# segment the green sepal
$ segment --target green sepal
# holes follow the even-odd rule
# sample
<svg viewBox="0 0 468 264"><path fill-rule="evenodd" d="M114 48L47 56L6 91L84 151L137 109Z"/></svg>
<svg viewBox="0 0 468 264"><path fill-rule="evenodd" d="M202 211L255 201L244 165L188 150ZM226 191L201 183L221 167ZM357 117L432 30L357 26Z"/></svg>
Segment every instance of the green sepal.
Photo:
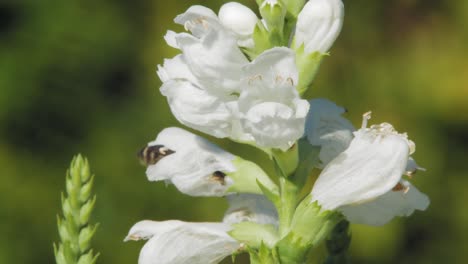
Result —
<svg viewBox="0 0 468 264"><path fill-rule="evenodd" d="M63 253L63 246L61 245L57 246L54 242L53 244L54 254L56 262L56 264L67 264L65 257Z"/></svg>
<svg viewBox="0 0 468 264"><path fill-rule="evenodd" d="M78 242L80 249L81 252L85 252L90 249L91 245L91 240L97 230L99 224L97 224L92 226L90 225L85 227L80 231L79 235Z"/></svg>
<svg viewBox="0 0 468 264"><path fill-rule="evenodd" d="M278 188L270 189L257 180L257 184L261 190L264 196L265 195L278 209L278 207L280 203L280 196Z"/></svg>
<svg viewBox="0 0 468 264"><path fill-rule="evenodd" d="M284 263L294 263L295 260L298 263L304 262L308 251L312 248L318 246L321 242L327 238L337 223L343 219L340 213L333 211L323 211L317 202L311 202L311 198L309 194L298 206L292 220L289 233L282 239L278 242L276 246Z"/></svg>
<svg viewBox="0 0 468 264"><path fill-rule="evenodd" d="M298 186L304 186L305 182L306 182L308 177L314 168L319 163L319 159L320 147L311 145L306 138L301 138L297 143L299 151L298 150L299 160L299 164L294 174L290 179Z"/></svg>
<svg viewBox="0 0 468 264"><path fill-rule="evenodd" d="M240 222L242 223L233 224L233 229L229 233L230 236L234 238L238 241L245 244L251 248L259 249L263 243L271 248L279 239L276 227L270 224L266 225L256 223L252 222Z"/></svg>
<svg viewBox="0 0 468 264"><path fill-rule="evenodd" d="M284 36L284 26L285 20L286 10L281 2L278 2L274 4L267 3L260 5L260 13L266 24L268 29L270 46L287 46L289 40L289 36Z"/></svg>
<svg viewBox="0 0 468 264"><path fill-rule="evenodd" d="M68 231L67 227L58 215L57 218L57 225L59 234L61 241L70 241L71 239L71 237Z"/></svg>
<svg viewBox="0 0 468 264"><path fill-rule="evenodd" d="M270 42L269 33L267 29L265 27L262 21L258 21L254 29L254 31L252 35L252 38L255 44L254 48L250 50L249 55L251 56L249 56L251 60L255 59L256 57L264 51L273 47Z"/></svg>
<svg viewBox="0 0 468 264"><path fill-rule="evenodd" d="M319 68L323 57L328 56L328 53L322 53L317 51L310 53L306 53L304 44L302 43L299 47L295 48L296 54L296 65L299 73L299 77L298 84L296 88L300 95L304 94L312 83ZM292 47L296 47L294 40L292 46Z"/></svg>
<svg viewBox="0 0 468 264"><path fill-rule="evenodd" d="M303 8L305 4L306 0L278 0L281 2L285 5L288 15L289 16L297 19L298 15Z"/></svg>
<svg viewBox="0 0 468 264"><path fill-rule="evenodd" d="M278 253L275 248L270 248L265 244L263 242L257 250L251 250L249 251L250 257L250 263L253 264L281 264L280 259L279 261Z"/></svg>
<svg viewBox="0 0 468 264"><path fill-rule="evenodd" d="M263 193L260 187L256 182L260 182L265 188L270 190L273 192L278 192L278 187L260 167L256 164L250 161L244 159L237 157L232 161L236 169L234 172L229 172L225 174L233 179L234 183L227 189L227 193L231 192L242 193L252 193L261 194Z"/></svg>
<svg viewBox="0 0 468 264"><path fill-rule="evenodd" d="M288 177L294 173L299 163L299 155L298 148L297 144L294 144L293 146L286 151L283 151L279 149L272 149L272 154L275 161L275 165L276 163L281 171L281 174L285 176L286 177Z"/></svg>
<svg viewBox="0 0 468 264"><path fill-rule="evenodd" d="M90 218L90 216L95 206L96 200L96 196L93 197L93 198L83 205L82 206L79 213L80 223L82 225L83 225L87 224Z"/></svg>
<svg viewBox="0 0 468 264"><path fill-rule="evenodd" d="M81 256L78 261L77 264L95 264L97 259L99 255L99 253L93 256L93 252L91 249L89 252Z"/></svg>
<svg viewBox="0 0 468 264"><path fill-rule="evenodd" d="M91 176L91 177L81 188L79 196L80 196L80 202L85 203L90 198L94 182L94 176Z"/></svg>
<svg viewBox="0 0 468 264"><path fill-rule="evenodd" d="M76 262L76 254L72 248L70 242L63 242L62 245L61 250L62 248L62 253L67 264L71 264ZM60 248L59 249L60 251Z"/></svg>

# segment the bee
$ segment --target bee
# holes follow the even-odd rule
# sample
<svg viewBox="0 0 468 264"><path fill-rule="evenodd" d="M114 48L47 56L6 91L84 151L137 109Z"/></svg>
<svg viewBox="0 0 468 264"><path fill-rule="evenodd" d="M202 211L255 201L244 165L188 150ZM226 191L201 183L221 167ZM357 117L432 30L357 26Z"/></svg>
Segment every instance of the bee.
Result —
<svg viewBox="0 0 468 264"><path fill-rule="evenodd" d="M168 148L163 145L155 145L153 146L147 146L143 148L137 153L137 157L139 158L141 164L145 166L147 166L155 164L164 157L174 153L176 152Z"/></svg>
<svg viewBox="0 0 468 264"><path fill-rule="evenodd" d="M224 179L226 176L226 174L220 171L215 171L211 176L211 180L218 182L222 185L225 185L225 181Z"/></svg>

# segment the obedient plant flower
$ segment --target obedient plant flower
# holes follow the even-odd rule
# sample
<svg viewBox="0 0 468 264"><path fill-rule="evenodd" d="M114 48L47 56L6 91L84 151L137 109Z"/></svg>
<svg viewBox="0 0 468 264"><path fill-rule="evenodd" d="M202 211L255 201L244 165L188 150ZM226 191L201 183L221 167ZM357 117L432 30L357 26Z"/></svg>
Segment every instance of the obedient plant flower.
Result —
<svg viewBox="0 0 468 264"><path fill-rule="evenodd" d="M310 143L315 146L320 146L321 148L319 156L320 161L319 168L322 168L341 153L348 147L354 136L353 135L354 127L349 121L341 115L347 111L343 108L338 106L334 103L326 99L314 99L309 101L310 107L306 122L305 135Z"/></svg>
<svg viewBox="0 0 468 264"><path fill-rule="evenodd" d="M234 118L237 111L236 96L240 91L240 82L242 74L242 67L249 62L237 45L237 38L233 32L222 26L216 14L210 9L200 6L192 6L185 13L176 17L175 22L182 25L193 34L168 32L165 38L169 45L181 50L181 54L170 60L166 60L163 66L158 66L158 74L163 84L160 90L163 95L167 97L171 110L176 118L183 124L203 132L220 138L233 136L234 124L238 123ZM236 133L243 135L236 127Z"/></svg>
<svg viewBox="0 0 468 264"><path fill-rule="evenodd" d="M158 148L155 156L159 155L160 159L153 164L148 164L147 172L147 176L150 181L165 181L173 184L183 193L195 196L223 196L233 181L226 173L235 171L235 167L233 163L235 156L225 151L201 137L176 127L171 127L163 130L159 133L156 139L148 144L148 148Z"/></svg>
<svg viewBox="0 0 468 264"><path fill-rule="evenodd" d="M138 262L140 264L184 264L188 263L197 264L212 264L217 263L226 257L234 253L241 247L240 243L226 233L231 229L230 224L224 223L192 223L173 220L159 222L146 220L137 223L132 227L124 241L133 240L149 239L141 250Z"/></svg>
<svg viewBox="0 0 468 264"><path fill-rule="evenodd" d="M344 14L344 7L341 0L312 0L307 2L299 14L295 32L294 47L297 48L304 44L305 53L311 53L315 52L326 53L330 48L336 39L340 32L342 27Z"/></svg>
<svg viewBox="0 0 468 264"><path fill-rule="evenodd" d="M271 224L277 226L278 224L278 214L276 209L272 203L265 196L256 194L233 194L226 197L230 205L224 216L223 222L232 224L236 223L245 222L253 222L261 224Z"/></svg>
<svg viewBox="0 0 468 264"><path fill-rule="evenodd" d="M147 176L150 181L164 181L167 183L174 184L177 189L183 193L193 196L223 196L232 192L261 193L256 181L258 181L271 188L275 188L275 185L261 169L253 163L237 157L213 144L201 137L179 128L173 127L164 129L160 132L155 140L149 143L140 153L140 157L143 163L148 166L146 172Z"/></svg>
<svg viewBox="0 0 468 264"><path fill-rule="evenodd" d="M312 192L312 201L318 201L324 210L342 210L345 216L349 215L351 220L358 219L355 215L359 214L359 222L369 224L384 224L397 215L409 215L415 210L425 210L429 204L429 199L407 183L402 180L402 176L407 173L409 155L413 153L415 149L414 143L408 139L406 134L399 134L389 123L384 123L367 128L367 119L371 118L369 112L364 117L362 128L354 133L355 137L348 148L329 163L324 169L315 183ZM373 210L381 205L388 206L378 210L386 210L387 214L379 216L379 212ZM359 210L358 213L354 213L354 209Z"/></svg>
<svg viewBox="0 0 468 264"><path fill-rule="evenodd" d="M307 101L300 98L295 88L298 80L298 73L295 64L295 55L293 51L287 48L281 48L277 47L266 51L244 68L243 88L238 102L241 115L241 123L247 133L251 134L257 144L262 147L275 148L286 150L293 145L296 140L303 135L305 119L310 105Z"/></svg>
<svg viewBox="0 0 468 264"><path fill-rule="evenodd" d="M252 36L255 27L258 21L257 17L253 11L247 7L239 3L235 2L230 2L223 5L220 9L218 15L219 19L221 23L225 28L229 29L236 34L238 40L237 44L241 47L251 48L254 46L254 42Z"/></svg>

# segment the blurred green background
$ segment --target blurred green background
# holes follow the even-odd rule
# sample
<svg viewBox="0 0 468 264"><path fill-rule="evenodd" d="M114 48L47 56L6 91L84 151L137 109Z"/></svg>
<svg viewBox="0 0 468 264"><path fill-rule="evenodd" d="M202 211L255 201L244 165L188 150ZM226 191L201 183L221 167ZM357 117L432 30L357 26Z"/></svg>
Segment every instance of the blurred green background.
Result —
<svg viewBox="0 0 468 264"><path fill-rule="evenodd" d="M222 198L192 198L178 193L173 186L147 182L143 167L138 164L135 153L165 127L179 125L170 113L167 103L158 90L160 83L155 73L156 65L177 53L165 45L163 35L167 29L183 30L171 21L192 4L202 4L217 10L226 1L180 0L176 1L144 0L4 1L0 3L0 163L0 263L53 263L52 241L57 241L56 216L60 209L60 193L64 188L64 174L73 154L80 152L87 156L96 175L95 192L99 195L94 219L101 223L93 246L101 253L98 263L136 263L142 242L122 243L123 239L131 226L141 219L180 219L188 221L219 221L227 205ZM374 112L372 123L391 122L400 131L406 131L417 144L416 161L428 171L416 175L413 183L431 197L431 207L425 212L416 212L411 218L398 219L383 227L353 226L352 256L355 263L468 263L468 257L468 68L468 1L404 0L385 1L345 0L346 14L342 33L331 51L332 56L325 60L308 97L326 97L349 109L348 116L357 127L360 123L361 114L369 110ZM227 141L213 140L235 154L266 164L267 160L252 149ZM244 4L254 7L255 0L242 0ZM319 251L316 258L323 259L325 255ZM248 263L242 256L237 263Z"/></svg>

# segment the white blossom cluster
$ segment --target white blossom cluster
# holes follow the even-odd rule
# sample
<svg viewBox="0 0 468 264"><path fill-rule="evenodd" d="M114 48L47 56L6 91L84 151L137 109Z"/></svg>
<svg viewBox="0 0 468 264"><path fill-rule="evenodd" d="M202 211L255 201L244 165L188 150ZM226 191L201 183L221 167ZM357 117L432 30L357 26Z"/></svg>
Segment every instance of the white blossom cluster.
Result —
<svg viewBox="0 0 468 264"><path fill-rule="evenodd" d="M217 14L204 6L193 6L175 18L175 22L183 26L187 32L167 32L165 39L168 45L179 50L180 54L158 66L157 73L163 84L159 90L167 99L172 112L179 122L188 127L218 138L226 138L255 146L270 154L272 150L286 152L296 146L300 138L305 138L307 143L320 149L315 167L322 170L311 191L311 203L318 202L322 209L341 212L350 222L371 225L384 225L397 216L409 216L416 210L425 210L429 204L429 198L417 190L408 180L420 168L411 157L415 150L415 144L404 134L399 133L388 123L366 126L371 113L364 114L362 128L356 129L343 115L345 109L326 99L303 100L297 86L308 74L298 54L326 54L339 34L343 22L344 8L341 0L309 0L297 15L297 22L286 45L271 47L254 56L249 52L258 45L257 29L271 27L266 18L261 20L250 8L234 2L223 5ZM274 191L275 185L258 166L224 150L201 137L180 128L165 128L148 147L162 146L169 151L153 164L149 164L146 172L149 181L164 181L175 186L182 193L193 196L226 196L230 205L222 222L206 223L192 223L173 220L160 222L144 220L134 225L125 240L149 239L140 253L139 264L217 263L227 256L242 250L244 245L229 235L234 224L246 221L278 227L278 210L262 193L256 182ZM280 0L264 0L261 7L273 7L284 2Z"/></svg>

